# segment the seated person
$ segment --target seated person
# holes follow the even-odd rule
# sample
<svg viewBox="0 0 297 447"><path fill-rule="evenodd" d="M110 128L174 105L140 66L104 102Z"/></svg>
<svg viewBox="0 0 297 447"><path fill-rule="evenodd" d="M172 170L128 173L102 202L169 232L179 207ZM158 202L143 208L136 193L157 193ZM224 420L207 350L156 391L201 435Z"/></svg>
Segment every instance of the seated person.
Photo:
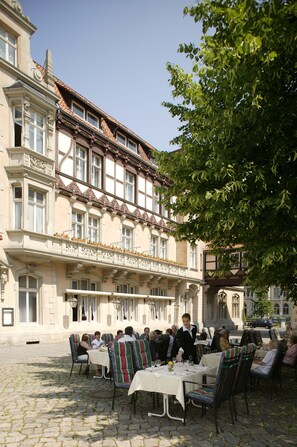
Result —
<svg viewBox="0 0 297 447"><path fill-rule="evenodd" d="M118 342L120 338L121 339L123 336L124 338L124 332L122 330L118 330L117 333L117 334L114 339L115 342Z"/></svg>
<svg viewBox="0 0 297 447"><path fill-rule="evenodd" d="M227 331L224 329L223 328L220 332L219 344L220 348L221 351L225 351L226 349L230 349L231 347L228 340L228 331Z"/></svg>
<svg viewBox="0 0 297 447"><path fill-rule="evenodd" d="M149 346L152 360L155 361L156 359L157 350L156 347L157 334L155 331L151 331L149 334Z"/></svg>
<svg viewBox="0 0 297 447"><path fill-rule="evenodd" d="M273 340L270 340L268 345L269 349L262 361L259 362L255 361L252 363L256 363L260 365L255 368L252 370L256 372L263 374L269 374L272 365L276 356L277 352L277 341Z"/></svg>
<svg viewBox="0 0 297 447"><path fill-rule="evenodd" d="M205 329L206 328L202 328L202 332L200 334L200 339L202 340L206 340L208 337L208 335Z"/></svg>
<svg viewBox="0 0 297 447"><path fill-rule="evenodd" d="M144 333L140 335L139 339L140 337L140 339L144 339L148 341L149 341L149 337L150 329L149 327L145 327L144 329Z"/></svg>
<svg viewBox="0 0 297 447"><path fill-rule="evenodd" d="M82 337L81 341L78 346L77 351L77 359L80 360L88 360L88 356L87 351L92 349L92 347L88 344L89 340L89 338L88 334L83 334ZM89 367L87 366L85 370L84 369L84 374L88 374Z"/></svg>
<svg viewBox="0 0 297 447"><path fill-rule="evenodd" d="M100 347L105 346L105 344L103 340L101 338L101 333L98 331L97 330L94 334L95 337L92 342L91 345L93 349L98 349Z"/></svg>
<svg viewBox="0 0 297 447"><path fill-rule="evenodd" d="M125 331L124 336L119 339L118 342L128 342L135 341L134 331L132 326L129 326L125 328Z"/></svg>
<svg viewBox="0 0 297 447"><path fill-rule="evenodd" d="M283 364L293 366L296 360L297 356L297 335L291 335L290 339L289 340L289 347L286 352L283 360Z"/></svg>
<svg viewBox="0 0 297 447"><path fill-rule="evenodd" d="M168 328L166 331L166 335L170 336L169 337L168 350L167 348L166 359L167 361L172 360L172 358L176 356L177 350L177 346L175 338L173 335L173 332L171 328Z"/></svg>

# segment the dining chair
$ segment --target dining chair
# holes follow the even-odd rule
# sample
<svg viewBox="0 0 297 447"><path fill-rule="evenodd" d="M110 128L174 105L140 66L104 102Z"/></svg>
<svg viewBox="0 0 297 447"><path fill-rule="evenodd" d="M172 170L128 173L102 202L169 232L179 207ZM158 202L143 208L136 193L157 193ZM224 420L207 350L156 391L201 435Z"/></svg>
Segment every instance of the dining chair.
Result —
<svg viewBox="0 0 297 447"><path fill-rule="evenodd" d="M77 349L80 342L80 336L77 334L71 334L69 337L70 348L71 352L72 360L72 364L70 373L70 377L72 376L72 372L73 370L74 364L80 364L80 367L79 374L81 373L82 365L85 364L87 365L88 364L88 360L78 360L77 355Z"/></svg>
<svg viewBox="0 0 297 447"><path fill-rule="evenodd" d="M273 397L273 392L278 393L278 383L281 389L282 385L281 378L281 372L282 364L286 349L286 340L279 340L277 348L277 352L271 367L268 373L264 373L255 369L250 371L251 377L252 388L255 388L255 383L261 380L266 380L271 381L271 400Z"/></svg>
<svg viewBox="0 0 297 447"><path fill-rule="evenodd" d="M103 333L101 336L102 339L107 347L110 347L114 339L114 338L113 334L109 333Z"/></svg>
<svg viewBox="0 0 297 447"><path fill-rule="evenodd" d="M246 407L247 414L249 414L249 410L247 396L247 386L251 368L255 353L256 349L256 345L252 343L249 344L242 347L240 353L238 366L235 377L232 390L232 399L233 409L236 422L237 420L237 411L236 407L235 396L240 395L238 394L243 394L245 399Z"/></svg>
<svg viewBox="0 0 297 447"><path fill-rule="evenodd" d="M288 368L292 368L290 369L294 368L295 372L295 380L297 383L297 355L293 364L284 363L283 361L282 365L282 369L283 367Z"/></svg>
<svg viewBox="0 0 297 447"><path fill-rule="evenodd" d="M150 343L146 340L136 340L133 342L131 342L133 355L134 367L135 365L135 370L142 370L152 365L152 359L149 344Z"/></svg>
<svg viewBox="0 0 297 447"><path fill-rule="evenodd" d="M111 371L113 379L114 389L112 403L112 409L114 409L114 403L116 395L116 389L119 388L128 390L132 381L134 374L133 355L131 342L114 342L112 346L110 347L109 352L111 367ZM138 393L134 393L132 396L132 403L134 403L134 414L135 412L135 403L136 399L135 395Z"/></svg>
<svg viewBox="0 0 297 447"><path fill-rule="evenodd" d="M219 366L214 385L212 386L206 384L199 388L195 382L183 381L184 395L185 401L189 399L202 406L201 417L206 413L206 407L212 408L214 413L214 422L217 435L219 431L218 411L222 403L229 400L229 406L232 422L234 423L232 402L231 401L231 396L233 384L236 373L239 360L239 349L237 346L232 348L228 349L222 353ZM196 385L194 389L187 392L186 387L187 382L188 383ZM184 425L186 422L187 404L185 405L184 416Z"/></svg>

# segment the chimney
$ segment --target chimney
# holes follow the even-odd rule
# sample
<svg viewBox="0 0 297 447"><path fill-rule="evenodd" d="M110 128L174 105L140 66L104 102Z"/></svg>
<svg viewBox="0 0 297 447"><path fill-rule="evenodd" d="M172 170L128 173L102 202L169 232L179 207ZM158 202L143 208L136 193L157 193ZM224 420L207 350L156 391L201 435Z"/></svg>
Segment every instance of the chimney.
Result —
<svg viewBox="0 0 297 447"><path fill-rule="evenodd" d="M48 85L50 87L53 89L54 87L54 78L53 74L52 57L52 53L50 49L47 49L46 52L45 71L45 81Z"/></svg>

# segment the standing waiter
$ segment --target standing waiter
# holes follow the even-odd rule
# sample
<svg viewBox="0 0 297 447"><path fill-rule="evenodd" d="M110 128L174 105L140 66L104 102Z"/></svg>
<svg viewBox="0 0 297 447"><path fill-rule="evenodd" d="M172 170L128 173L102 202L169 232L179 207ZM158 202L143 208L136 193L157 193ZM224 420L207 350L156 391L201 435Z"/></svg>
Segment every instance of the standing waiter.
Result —
<svg viewBox="0 0 297 447"><path fill-rule="evenodd" d="M197 328L195 325L191 324L191 317L189 313L183 313L182 318L183 326L178 330L176 334L176 338L178 349L178 353L176 359L177 361L184 360L188 360L190 356L191 358L196 364L198 360L197 357L196 348L194 344L196 340Z"/></svg>

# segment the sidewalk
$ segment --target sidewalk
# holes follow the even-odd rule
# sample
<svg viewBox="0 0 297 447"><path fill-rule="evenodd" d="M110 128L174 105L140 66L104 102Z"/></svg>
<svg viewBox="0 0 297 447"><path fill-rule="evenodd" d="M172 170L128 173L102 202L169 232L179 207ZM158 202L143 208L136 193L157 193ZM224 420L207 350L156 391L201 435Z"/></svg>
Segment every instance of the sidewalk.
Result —
<svg viewBox="0 0 297 447"><path fill-rule="evenodd" d="M0 396L0 445L7 447L31 446L46 447L172 447L216 447L227 446L280 447L296 445L297 433L297 384L294 380L293 371L284 371L283 390L271 400L268 384L264 384L256 391L249 394L250 415L245 414L245 406L242 398L238 397L238 408L239 422L232 426L230 419L228 405L223 405L219 413L220 425L225 431L215 436L212 410L208 411L206 416L202 419L198 408L190 408L186 427L181 422L155 417L150 418L146 415L152 408L152 400L149 393L139 393L136 408L136 415L133 414L127 392L121 391L116 399L114 412L111 408L112 383L106 380L96 380L78 375L79 366L75 364L73 376L69 378L71 363L68 343L61 344L28 345L21 347L1 348L2 362L0 366L2 392ZM170 410L173 415L182 416L181 406L170 402Z"/></svg>

